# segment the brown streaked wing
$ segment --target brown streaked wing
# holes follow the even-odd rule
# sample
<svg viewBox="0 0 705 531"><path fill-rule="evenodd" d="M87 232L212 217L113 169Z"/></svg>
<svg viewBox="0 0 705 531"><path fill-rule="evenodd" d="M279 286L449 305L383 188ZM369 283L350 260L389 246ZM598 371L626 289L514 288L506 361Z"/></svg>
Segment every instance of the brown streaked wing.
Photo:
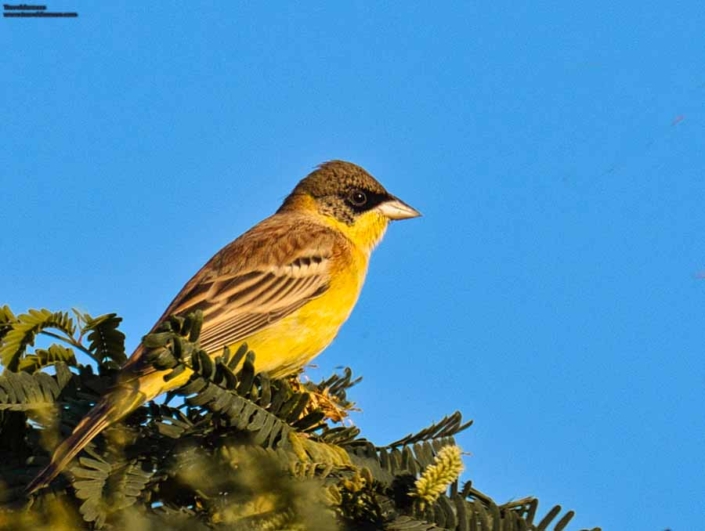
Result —
<svg viewBox="0 0 705 531"><path fill-rule="evenodd" d="M242 340L292 313L310 300L319 296L327 290L329 278L328 271L328 258L318 262L317 268L309 268L303 275L300 267L296 266L279 267L260 272L256 282L248 273L246 281L239 283L237 277L215 285L207 300L198 303L204 314L204 322L200 338L200 345L205 351L212 352Z"/></svg>
<svg viewBox="0 0 705 531"><path fill-rule="evenodd" d="M182 315L200 308L205 313L200 339L201 348L214 353L224 346L239 342L257 332L276 323L328 289L330 278L330 260L338 235L328 228L311 222L296 213L284 222L280 213L262 222L220 251L188 282L166 310L153 329L169 315ZM153 372L154 367L144 362L142 349L138 349L123 367L134 377Z"/></svg>
<svg viewBox="0 0 705 531"><path fill-rule="evenodd" d="M327 290L329 279L329 252L323 253L318 249L316 255L300 256L284 266L271 265L256 271L249 271L236 275L220 275L196 286L171 310L175 314L182 314L199 309L203 312L204 320L200 338L200 347L209 352L242 340L293 312L310 300L319 296Z"/></svg>
<svg viewBox="0 0 705 531"><path fill-rule="evenodd" d="M284 317L292 313L312 299L321 295L326 291L328 285L323 285L307 297L296 300L287 306L264 313L255 312L246 314L242 314L229 320L227 314L223 315L219 323L212 328L207 328L201 335L200 344L203 349L210 353L215 352L227 345L236 344L257 332L275 323Z"/></svg>

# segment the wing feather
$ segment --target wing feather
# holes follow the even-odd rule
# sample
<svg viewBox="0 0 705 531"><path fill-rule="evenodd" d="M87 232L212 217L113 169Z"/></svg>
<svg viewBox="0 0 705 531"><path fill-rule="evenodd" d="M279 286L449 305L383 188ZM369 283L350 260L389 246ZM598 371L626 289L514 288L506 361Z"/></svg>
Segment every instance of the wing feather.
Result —
<svg viewBox="0 0 705 531"><path fill-rule="evenodd" d="M224 346L237 343L265 328L273 325L311 300L325 293L329 286L332 255L337 236L329 228L297 220L286 223L269 218L229 244L211 259L186 285L167 309L159 322L171 315L182 315L198 309L203 310L204 320L200 338L201 347L208 352L216 352ZM142 362L140 354L129 360L125 368L138 375L154 371Z"/></svg>

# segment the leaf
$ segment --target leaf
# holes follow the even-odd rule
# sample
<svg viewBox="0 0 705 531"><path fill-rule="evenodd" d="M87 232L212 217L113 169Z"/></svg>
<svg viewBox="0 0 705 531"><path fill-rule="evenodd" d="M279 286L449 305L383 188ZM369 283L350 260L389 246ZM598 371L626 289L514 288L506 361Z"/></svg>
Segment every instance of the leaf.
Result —
<svg viewBox="0 0 705 531"><path fill-rule="evenodd" d="M55 404L57 398L70 378L66 378L64 371L69 371L63 363L57 362L57 375L53 376L40 372L32 374L25 372L16 373L7 371L0 376L0 410L23 411L39 410L51 407ZM63 370L58 369L61 366Z"/></svg>
<svg viewBox="0 0 705 531"><path fill-rule="evenodd" d="M56 344L52 344L48 349L36 349L33 354L25 355L20 361L18 370L33 373L42 368L54 365L60 362L70 366L77 366L77 361L73 349Z"/></svg>
<svg viewBox="0 0 705 531"><path fill-rule="evenodd" d="M88 333L87 338L89 343L88 348L93 353L95 358L100 361L111 360L121 366L126 360L125 349L125 335L118 328L123 319L114 313L110 313L94 318L85 315L86 323L82 330L82 333Z"/></svg>
<svg viewBox="0 0 705 531"><path fill-rule="evenodd" d="M0 343L2 339L6 334L12 328L12 324L17 321L17 319L9 307L9 306L5 305L0 308Z"/></svg>
<svg viewBox="0 0 705 531"><path fill-rule="evenodd" d="M451 415L445 417L438 422L414 434L410 434L401 439L387 445L382 448L389 449L419 442L424 441L453 436L471 426L473 421L462 423L462 414L457 411Z"/></svg>
<svg viewBox="0 0 705 531"><path fill-rule="evenodd" d="M73 336L75 332L75 325L66 312L51 312L45 309L39 310L30 309L28 313L20 315L15 322L11 324L11 329L5 334L0 347L0 360L8 371L17 371L20 359L28 345L33 345L36 335L47 328L54 328L60 330L68 336Z"/></svg>

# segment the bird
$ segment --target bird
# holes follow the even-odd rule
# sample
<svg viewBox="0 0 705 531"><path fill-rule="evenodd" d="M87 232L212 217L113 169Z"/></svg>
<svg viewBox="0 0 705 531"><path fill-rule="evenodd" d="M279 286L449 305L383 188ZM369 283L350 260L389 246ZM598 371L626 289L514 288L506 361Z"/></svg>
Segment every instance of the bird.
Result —
<svg viewBox="0 0 705 531"><path fill-rule="evenodd" d="M224 347L235 349L244 343L255 353L255 369L276 378L295 374L329 345L351 313L363 286L371 253L382 239L390 222L418 217L421 213L390 193L362 167L347 161L333 160L318 166L297 184L277 211L222 248L187 282L154 325L152 332L171 316L183 316L200 309L204 317L198 345L212 357L222 354ZM170 371L158 370L148 361L144 347L140 344L121 368L115 385L103 395L64 441L54 450L50 463L30 482L25 491L30 494L48 485L93 438L144 403L187 382L193 371L187 370L165 382L164 376Z"/></svg>

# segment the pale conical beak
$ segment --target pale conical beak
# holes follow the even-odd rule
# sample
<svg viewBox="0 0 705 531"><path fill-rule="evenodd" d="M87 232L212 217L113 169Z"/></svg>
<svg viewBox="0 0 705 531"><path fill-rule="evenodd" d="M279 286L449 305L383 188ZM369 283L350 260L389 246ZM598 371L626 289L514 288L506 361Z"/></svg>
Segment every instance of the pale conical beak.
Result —
<svg viewBox="0 0 705 531"><path fill-rule="evenodd" d="M421 213L396 197L392 197L392 198L379 204L375 209L390 220L400 220L413 218L421 216Z"/></svg>

